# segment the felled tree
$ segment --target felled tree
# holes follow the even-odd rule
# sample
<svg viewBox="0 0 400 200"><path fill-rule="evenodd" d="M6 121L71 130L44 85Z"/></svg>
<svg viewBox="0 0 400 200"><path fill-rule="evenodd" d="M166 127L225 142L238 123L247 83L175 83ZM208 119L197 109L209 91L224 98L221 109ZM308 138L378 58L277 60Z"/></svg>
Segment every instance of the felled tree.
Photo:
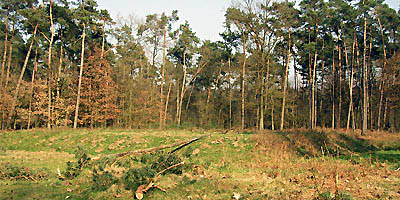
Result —
<svg viewBox="0 0 400 200"><path fill-rule="evenodd" d="M116 102L117 96L117 87L111 76L113 70L112 69L108 61L100 56L102 50L96 47L91 51L88 50L88 57L87 61L84 65L84 71L82 79L81 110L80 119L80 123L86 125L90 125L90 127L96 126L100 124L107 124L117 117L117 113L119 112Z"/></svg>

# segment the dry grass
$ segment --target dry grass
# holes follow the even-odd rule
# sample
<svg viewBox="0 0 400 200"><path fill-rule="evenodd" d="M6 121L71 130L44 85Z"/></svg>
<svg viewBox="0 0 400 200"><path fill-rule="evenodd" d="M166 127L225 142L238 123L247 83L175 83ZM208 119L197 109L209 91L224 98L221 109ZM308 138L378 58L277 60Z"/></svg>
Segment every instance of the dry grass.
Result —
<svg viewBox="0 0 400 200"><path fill-rule="evenodd" d="M299 157L295 154L293 146L289 147L287 142L283 140L281 135L273 134L259 134L252 137L256 141L260 150L265 152L263 154L271 160L264 162L260 159L254 159L259 163L250 165L250 167L255 165L263 169L273 169L263 175L258 179L265 179L265 176L283 184L285 189L291 193L286 196L276 192L273 196L277 196L286 198L307 199L315 198L321 193L329 191L333 194L337 191L344 191L352 197L356 199L400 199L400 171L391 169L386 163L377 163L373 164L371 160L361 158L361 163L355 164L348 160L336 159L337 155L325 153L324 157L312 157L308 159ZM295 133L291 136L294 141L293 145L303 145L312 146L311 142L299 133ZM259 157L261 153L256 153L255 158ZM380 139L378 141L387 141ZM274 193L274 190L269 191Z"/></svg>

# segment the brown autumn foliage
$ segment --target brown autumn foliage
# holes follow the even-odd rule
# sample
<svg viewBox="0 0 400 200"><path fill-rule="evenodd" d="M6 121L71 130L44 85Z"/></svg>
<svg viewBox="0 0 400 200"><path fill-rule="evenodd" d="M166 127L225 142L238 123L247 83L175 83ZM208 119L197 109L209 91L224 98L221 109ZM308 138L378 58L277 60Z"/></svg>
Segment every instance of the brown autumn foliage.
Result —
<svg viewBox="0 0 400 200"><path fill-rule="evenodd" d="M100 54L101 50L96 47L92 51L88 51L88 56L87 61L84 66L84 71L82 79L81 112L80 117L80 123L86 126L89 125L90 127L97 126L101 124L106 125L111 120L116 119L119 111L117 104L117 86L111 77L113 70L108 61L104 58L100 58Z"/></svg>

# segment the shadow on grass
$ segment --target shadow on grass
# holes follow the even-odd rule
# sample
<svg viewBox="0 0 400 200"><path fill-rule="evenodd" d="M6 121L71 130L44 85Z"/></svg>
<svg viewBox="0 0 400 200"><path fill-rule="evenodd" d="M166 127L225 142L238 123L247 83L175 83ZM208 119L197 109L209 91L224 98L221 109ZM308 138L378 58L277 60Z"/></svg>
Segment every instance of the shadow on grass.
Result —
<svg viewBox="0 0 400 200"><path fill-rule="evenodd" d="M308 157L316 157L329 155L334 156L339 155L340 159L352 160L358 162L362 159L367 160L371 160L371 163L378 162L386 162L394 164L400 162L400 150L397 148L400 144L400 143L394 142L390 147L380 148L370 141L356 136L348 135L342 133L318 131L319 130L298 130L300 131L276 132L275 134L281 135L286 141L290 143L291 148L301 156Z"/></svg>

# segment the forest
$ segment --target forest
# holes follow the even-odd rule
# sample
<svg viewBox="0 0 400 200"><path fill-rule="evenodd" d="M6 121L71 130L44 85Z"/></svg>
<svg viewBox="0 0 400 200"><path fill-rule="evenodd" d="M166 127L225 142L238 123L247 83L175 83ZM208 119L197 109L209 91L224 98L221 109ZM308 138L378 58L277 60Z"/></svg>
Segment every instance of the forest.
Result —
<svg viewBox="0 0 400 200"><path fill-rule="evenodd" d="M130 15L112 18L109 11L101 9L95 0L0 0L0 199L236 199L302 199L325 200L376 199L400 199L400 52L400 11L392 8L382 0L304 0L298 1L248 0L235 0L225 9L223 28L216 42L200 38L189 21L181 22L179 10L148 15L142 20Z"/></svg>
<svg viewBox="0 0 400 200"><path fill-rule="evenodd" d="M400 129L399 87L400 59L399 51L400 21L400 12L391 8L382 0L304 0L297 3L288 1L283 2L251 0L234 1L225 11L224 31L220 33L220 41L201 40L192 29L189 22L178 24L179 12L151 14L142 22L131 17L111 18L108 11L99 9L95 0L76 1L56 0L41 1L31 0L2 0L0 29L1 77L0 115L2 129L18 129L72 127L110 127L133 128L195 127L281 130L289 128L312 128L321 127L351 130L388 130L394 132Z"/></svg>

